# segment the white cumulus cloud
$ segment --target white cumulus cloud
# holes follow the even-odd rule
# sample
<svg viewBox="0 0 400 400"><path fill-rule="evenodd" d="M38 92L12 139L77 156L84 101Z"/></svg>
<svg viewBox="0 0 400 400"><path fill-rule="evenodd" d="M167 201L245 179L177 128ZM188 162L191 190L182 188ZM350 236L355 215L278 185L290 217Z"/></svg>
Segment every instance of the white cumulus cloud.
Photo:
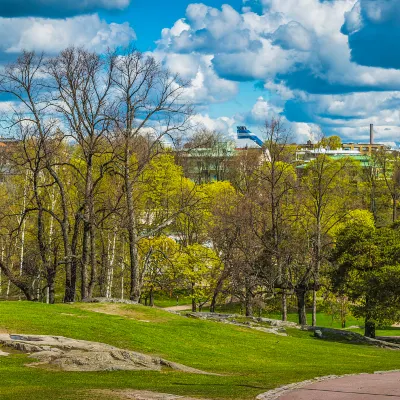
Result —
<svg viewBox="0 0 400 400"><path fill-rule="evenodd" d="M3 38L0 44L0 51L7 53L18 53L24 50L31 50L44 51L48 53L55 53L69 46L81 46L99 52L103 52L110 48L117 46L126 46L136 38L134 30L126 23L122 24L108 23L100 19L97 14L92 14L59 20L43 18L0 18L0 36Z"/></svg>

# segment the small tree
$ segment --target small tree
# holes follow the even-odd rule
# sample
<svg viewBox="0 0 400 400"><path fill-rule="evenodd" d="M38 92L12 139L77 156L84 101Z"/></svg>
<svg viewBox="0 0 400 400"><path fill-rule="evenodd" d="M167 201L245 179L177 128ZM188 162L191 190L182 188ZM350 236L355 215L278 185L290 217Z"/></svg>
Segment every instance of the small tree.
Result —
<svg viewBox="0 0 400 400"><path fill-rule="evenodd" d="M182 249L175 262L175 268L179 272L183 286L189 289L192 297L192 311L202 310L202 308L211 298L219 276L223 266L221 261L217 255L213 250L195 243Z"/></svg>
<svg viewBox="0 0 400 400"><path fill-rule="evenodd" d="M342 142L340 137L335 135L334 136L324 137L321 140L319 144L321 147L328 148L331 150L335 150L343 148L342 147Z"/></svg>

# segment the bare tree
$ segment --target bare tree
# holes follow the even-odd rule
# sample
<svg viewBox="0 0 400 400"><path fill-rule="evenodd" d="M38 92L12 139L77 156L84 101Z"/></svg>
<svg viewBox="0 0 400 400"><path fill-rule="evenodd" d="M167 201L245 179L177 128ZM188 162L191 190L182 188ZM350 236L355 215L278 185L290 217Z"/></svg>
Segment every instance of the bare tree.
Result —
<svg viewBox="0 0 400 400"><path fill-rule="evenodd" d="M83 181L83 195L81 203L75 213L73 240L71 250L73 259L71 276L67 285L66 299L72 300L74 289L76 270L76 262L79 226L83 223L81 266L81 295L83 299L92 297L97 275L96 246L96 220L95 205L96 189L111 162L105 155L111 153L107 139L111 124L109 112L112 84L113 58L105 59L98 55L83 49L68 48L47 63L47 72L52 79L52 89L53 95L52 104L57 113L61 117L67 137L71 138L79 147L79 157L83 160L84 167L77 167L71 163L68 165L74 169L79 181Z"/></svg>
<svg viewBox="0 0 400 400"><path fill-rule="evenodd" d="M275 287L280 288L282 293L282 320L287 321L287 291L289 288L287 270L287 266L284 259L283 250L283 241L285 234L284 230L287 225L284 220L286 217L283 212L284 204L288 201L288 197L294 186L295 182L295 177L293 167L289 161L291 160L291 154L288 146L291 133L284 125L280 118L272 118L271 121L266 121L264 132L265 138L264 147L266 155L266 160L263 165L258 171L258 176L263 188L263 196L260 196L260 205L263 213L267 213L269 221L263 233L262 240L264 244L265 250L269 255L272 262L272 266L276 271Z"/></svg>
<svg viewBox="0 0 400 400"><path fill-rule="evenodd" d="M111 77L116 97L114 122L117 138L115 151L116 157L117 172L123 179L126 207L126 227L128 234L128 243L130 263L130 300L139 301L140 295L138 240L143 236L143 232L138 232L137 217L134 200L137 181L145 168L161 149L163 138L172 138L174 134L181 133L187 129L193 108L184 100L185 83L165 69L152 58L132 49L128 49L125 53L115 57ZM162 229L168 222L168 218L152 231Z"/></svg>
<svg viewBox="0 0 400 400"><path fill-rule="evenodd" d="M334 226L343 219L351 205L350 199L351 193L351 184L348 172L352 165L351 159L345 158L338 160L332 160L327 154L321 154L313 161L307 165L301 184L304 195L303 202L305 213L304 217L312 221L313 227L312 243L313 251L313 279L314 283L313 288L313 296L312 325L316 326L316 293L320 287L320 281L321 265L326 253L327 245L330 241L327 237Z"/></svg>
<svg viewBox="0 0 400 400"><path fill-rule="evenodd" d="M50 142L58 125L49 113L49 102L44 89L45 78L43 76L43 54L37 55L33 52L23 52L16 62L7 66L1 76L0 91L14 97L20 104L10 117L10 123L9 128L18 135L21 145L19 157L14 157L13 161L19 165L29 178L29 185L33 192L33 198L29 207L24 207L24 214L33 212L37 214L37 242L42 266L46 272L47 285L50 298L49 302L54 302L54 285L58 261L54 264L53 252L51 248L52 238L48 238L46 232L46 225L52 224L54 211L45 203L48 198L48 190L54 183L50 175L44 173L47 171ZM22 227L25 227L25 215L23 215ZM40 284L40 272L39 270L38 287ZM54 234L50 229L50 235ZM23 262L21 256L21 267ZM24 237L24 228L22 233Z"/></svg>

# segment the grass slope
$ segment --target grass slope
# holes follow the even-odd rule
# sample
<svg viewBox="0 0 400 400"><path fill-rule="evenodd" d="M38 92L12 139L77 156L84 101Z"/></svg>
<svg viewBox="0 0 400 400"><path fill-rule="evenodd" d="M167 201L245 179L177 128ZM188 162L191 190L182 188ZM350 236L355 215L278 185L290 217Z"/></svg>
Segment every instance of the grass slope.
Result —
<svg viewBox="0 0 400 400"><path fill-rule="evenodd" d="M102 342L121 347L156 355L197 368L218 373L225 376L202 376L168 371L162 372L129 372L71 373L30 368L23 365L31 360L19 354L0 359L0 398L4 400L63 399L101 400L105 398L89 391L95 389L120 388L148 389L160 392L211 398L254 399L256 395L280 385L324 375L353 373L400 369L400 352L363 346L321 341L312 338L308 332L291 331L291 337L281 337L243 328L206 321L193 320L170 314L164 311L141 306L111 305L48 305L23 302L0 302L0 331L31 334L49 334Z"/></svg>

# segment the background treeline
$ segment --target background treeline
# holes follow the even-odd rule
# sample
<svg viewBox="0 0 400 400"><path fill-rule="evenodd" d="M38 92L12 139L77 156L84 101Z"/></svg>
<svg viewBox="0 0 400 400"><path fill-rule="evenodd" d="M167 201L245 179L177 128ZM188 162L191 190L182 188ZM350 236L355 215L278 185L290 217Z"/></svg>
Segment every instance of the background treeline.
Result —
<svg viewBox="0 0 400 400"><path fill-rule="evenodd" d="M186 83L168 72L152 58L135 51L99 56L81 49L69 48L53 59L27 52L1 73L0 93L12 102L1 121L19 141L3 150L3 174L0 186L0 271L0 297L9 299L24 296L27 300L72 302L97 297L115 297L154 304L154 296L160 293L176 296L177 292L191 297L193 310L208 306L214 312L217 305L238 300L247 316L269 307L279 308L285 321L289 307L295 303L301 324L307 324L306 307L312 307L312 325L317 323L317 307L322 300L345 321L348 310L366 319L366 334L373 337L375 325L399 320L400 280L399 276L400 230L397 222L397 206L400 188L400 161L396 152L378 152L363 164L350 158L331 158L323 153L303 167L295 161L296 146L290 145L290 134L277 118L265 123L264 132L265 145L262 151L250 149L230 154L219 134L202 130L192 124L193 108L187 100ZM218 181L210 182L210 169Z"/></svg>

